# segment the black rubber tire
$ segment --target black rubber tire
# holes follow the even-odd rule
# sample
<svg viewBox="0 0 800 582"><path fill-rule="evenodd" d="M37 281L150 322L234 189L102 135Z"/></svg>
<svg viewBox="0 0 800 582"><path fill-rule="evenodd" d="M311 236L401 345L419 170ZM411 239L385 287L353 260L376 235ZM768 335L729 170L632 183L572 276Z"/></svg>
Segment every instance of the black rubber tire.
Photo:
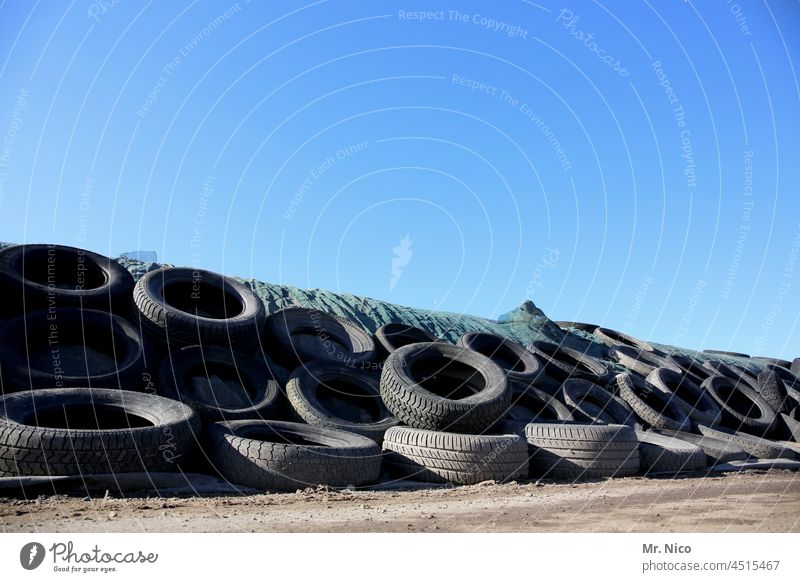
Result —
<svg viewBox="0 0 800 582"><path fill-rule="evenodd" d="M672 368L676 370L680 370L678 367L671 364L663 357L656 353L643 350L624 345L620 345L610 350L610 354L613 359L629 370L637 373L645 377L657 368L661 367Z"/></svg>
<svg viewBox="0 0 800 582"><path fill-rule="evenodd" d="M636 414L648 427L681 431L689 431L692 424L688 414L690 409L689 405L676 396L666 394L648 382L630 374L619 374L615 379L619 391L620 397L624 399Z"/></svg>
<svg viewBox="0 0 800 582"><path fill-rule="evenodd" d="M793 441L778 441L778 444L787 448L794 452L795 456L794 461L800 461L800 443ZM800 466L795 465L791 470L800 470Z"/></svg>
<svg viewBox="0 0 800 582"><path fill-rule="evenodd" d="M106 312L74 308L60 308L56 310L39 310L9 321L0 330L0 365L3 375L3 388L5 392L43 388L85 387L135 389L141 388L144 371L143 345L133 325L122 318Z"/></svg>
<svg viewBox="0 0 800 582"><path fill-rule="evenodd" d="M528 477L528 449L525 439L516 434L496 435L481 435L445 433L399 426L387 430L383 443L384 465L390 474L403 478L426 482L470 485L491 480L502 482Z"/></svg>
<svg viewBox="0 0 800 582"><path fill-rule="evenodd" d="M706 466L706 455L703 449L699 446L678 438L648 431L636 431L639 442L640 468L642 473L646 475L663 473L668 474L676 474L684 472L702 471Z"/></svg>
<svg viewBox="0 0 800 582"><path fill-rule="evenodd" d="M551 422L574 421L575 419L570 409L555 397L533 386L511 381L511 400L509 408L504 420L510 423L521 425L523 435L524 433L524 426L531 422ZM515 430L515 435L519 432Z"/></svg>
<svg viewBox="0 0 800 582"><path fill-rule="evenodd" d="M671 367L679 369L694 382L699 386L702 382L714 374L714 372L703 365L703 360L689 356L678 354L670 354L666 358L667 367Z"/></svg>
<svg viewBox="0 0 800 582"><path fill-rule="evenodd" d="M381 395L388 409L403 423L416 428L462 433L475 434L483 432L502 418L508 409L511 397L510 387L504 371L489 358L475 351L444 343L433 342L408 345L398 349L388 357L381 375ZM437 394L431 391L432 383L436 384Z"/></svg>
<svg viewBox="0 0 800 582"><path fill-rule="evenodd" d="M698 425L697 429L703 435L729 442L741 448L751 455L757 458L769 459L774 458L789 458L794 459L795 455L794 451L774 441L748 434L720 427L708 427L704 425Z"/></svg>
<svg viewBox="0 0 800 582"><path fill-rule="evenodd" d="M776 429L774 432L778 434L781 439L798 443L800 443L800 421L786 414L780 413L777 418Z"/></svg>
<svg viewBox="0 0 800 582"><path fill-rule="evenodd" d="M424 343L437 341L437 338L432 334L419 328L401 323L391 323L380 326L375 332L375 338L376 352L375 359L382 361L398 348L414 343Z"/></svg>
<svg viewBox="0 0 800 582"><path fill-rule="evenodd" d="M583 379L597 384L604 385L608 383L612 375L607 366L600 360L577 350L549 342L536 340L527 345L527 350L536 355L540 359L546 373L557 380L561 384L571 378Z"/></svg>
<svg viewBox="0 0 800 582"><path fill-rule="evenodd" d="M610 416L605 411L602 407L588 401L581 404L581 411L570 405L571 410L573 411L577 421L593 424L616 424Z"/></svg>
<svg viewBox="0 0 800 582"><path fill-rule="evenodd" d="M375 344L372 336L359 326L349 320L317 310L294 307L274 311L268 318L266 326L267 346L271 348L270 355L280 364L292 370L301 364L317 360L337 361L354 367L361 367L375 358Z"/></svg>
<svg viewBox="0 0 800 582"><path fill-rule="evenodd" d="M380 473L381 454L378 445L369 438L349 432L297 423L261 420L242 420L211 424L207 432L207 449L216 470L231 482L261 490L289 491L321 485L336 487L355 486L375 481Z"/></svg>
<svg viewBox="0 0 800 582"><path fill-rule="evenodd" d="M615 396L598 385L584 380L572 379L564 383L562 389L565 403L574 410L580 420L596 423L628 425L632 427L636 422L636 415L621 398Z"/></svg>
<svg viewBox="0 0 800 582"><path fill-rule="evenodd" d="M282 409L282 395L274 374L266 362L219 346L191 346L172 352L162 363L159 375L158 391L161 395L184 403L195 409L205 423L229 420L268 419L275 418ZM213 376L228 383L235 382L245 394L245 398L240 398L242 404L234 405L231 401L220 402L220 394L209 389L212 398L201 398L192 385L193 378L205 378L209 385Z"/></svg>
<svg viewBox="0 0 800 582"><path fill-rule="evenodd" d="M134 315L141 321L143 330L162 344L175 348L193 345L222 345L244 352L250 352L257 346L266 318L264 303L249 287L233 279L213 272L188 268L162 268L145 274L137 283L133 291L134 302L139 313Z"/></svg>
<svg viewBox="0 0 800 582"><path fill-rule="evenodd" d="M689 417L694 422L712 426L720 423L722 419L722 411L715 401L689 377L669 368L657 368L647 376L646 381L670 396L677 398L682 402L686 404Z"/></svg>
<svg viewBox="0 0 800 582"><path fill-rule="evenodd" d="M729 351L717 350L709 349L705 349L701 351L707 354L719 356L737 357L738 358L749 359L751 356L745 353Z"/></svg>
<svg viewBox="0 0 800 582"><path fill-rule="evenodd" d="M761 356L754 356L750 358L751 362L761 365L773 365L778 366L787 370L791 371L792 362L788 360L777 358Z"/></svg>
<svg viewBox="0 0 800 582"><path fill-rule="evenodd" d="M790 371L796 375L800 374L800 358L796 358L792 361Z"/></svg>
<svg viewBox="0 0 800 582"><path fill-rule="evenodd" d="M509 380L529 384L537 381L543 372L543 368L536 357L522 346L511 340L494 334L479 332L469 332L462 335L456 345L479 352L493 361L504 370Z"/></svg>
<svg viewBox="0 0 800 582"><path fill-rule="evenodd" d="M127 312L134 286L133 276L117 262L109 258L87 250L59 245L30 244L10 247L0 251L0 295L3 299L1 311L12 317L28 312L51 307L64 308L70 307L106 311Z"/></svg>
<svg viewBox="0 0 800 582"><path fill-rule="evenodd" d="M37 390L6 395L0 401L0 473L15 475L72 475L151 471L178 471L181 467L180 458L186 459L196 441L195 435L199 430L199 419L192 409L178 402L155 395L120 390L77 388ZM103 422L114 424L113 428L103 428ZM61 428L69 422L74 428Z"/></svg>
<svg viewBox="0 0 800 582"><path fill-rule="evenodd" d="M759 386L759 394L772 408L775 412L785 413L789 412L796 404L793 398L789 396L789 387L795 390L800 389L800 379L794 374L784 367L772 364L767 364L759 374L757 379Z"/></svg>
<svg viewBox="0 0 800 582"><path fill-rule="evenodd" d="M554 323L560 328L564 331L569 331L569 329L575 329L586 332L586 333L593 334L596 329L598 329L599 325L581 322L567 321L555 321Z"/></svg>
<svg viewBox="0 0 800 582"><path fill-rule="evenodd" d="M701 386L717 403L722 410L722 426L731 429L750 433L759 436L768 435L776 420L776 413L764 399L746 382L738 382L724 376L714 376L703 382Z"/></svg>
<svg viewBox="0 0 800 582"><path fill-rule="evenodd" d="M257 352L255 356L257 360L265 362L272 374L272 378L277 382L281 390L285 393L285 387L288 381L291 371L290 371L276 363L267 355L262 352Z"/></svg>
<svg viewBox="0 0 800 582"><path fill-rule="evenodd" d="M663 353L647 342L636 338L625 333L607 328L603 327L598 327L593 333L599 340L609 348L613 349L621 346L625 346L651 353L661 356Z"/></svg>
<svg viewBox="0 0 800 582"><path fill-rule="evenodd" d="M798 417L792 411L800 409L800 385L791 385L793 386L786 385L787 396L793 402L789 404L790 411L786 413L794 417Z"/></svg>
<svg viewBox="0 0 800 582"><path fill-rule="evenodd" d="M531 423L526 426L526 437L529 447L530 477L559 480L597 479L637 475L639 468L638 441L633 428L625 425L603 425L566 422L562 423Z"/></svg>
<svg viewBox="0 0 800 582"><path fill-rule="evenodd" d="M712 466L719 463L724 463L736 460L747 460L750 455L740 447L729 441L682 431L656 430L652 430L647 432L662 434L670 437L674 437L700 447L704 452L706 456L706 466Z"/></svg>
<svg viewBox="0 0 800 582"><path fill-rule="evenodd" d="M384 404L380 394L380 381L378 375L352 368L343 364L319 360L299 367L289 377L286 389L290 404L299 417L310 425L344 430L365 436L380 444L386 431L399 423ZM330 394L336 394L338 402L331 402Z"/></svg>
<svg viewBox="0 0 800 582"><path fill-rule="evenodd" d="M745 382L756 391L760 389L756 375L753 374L742 366L732 365L716 360L709 360L704 363L704 367L711 371L713 376L723 376L735 382Z"/></svg>

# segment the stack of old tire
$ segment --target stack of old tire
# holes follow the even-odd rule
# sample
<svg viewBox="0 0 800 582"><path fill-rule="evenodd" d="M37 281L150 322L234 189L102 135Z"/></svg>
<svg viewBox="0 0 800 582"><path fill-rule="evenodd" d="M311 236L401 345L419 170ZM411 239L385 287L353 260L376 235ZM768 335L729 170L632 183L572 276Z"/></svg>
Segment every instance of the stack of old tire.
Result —
<svg viewBox="0 0 800 582"><path fill-rule="evenodd" d="M503 422L512 398L511 384L503 368L481 352L461 344L457 346L418 336L427 335L421 330L389 325L377 330L381 338L391 337L391 341L382 342L389 354L384 363L380 381L381 396L386 405L403 424L387 431L384 442L385 462L388 471L398 477L431 482L448 482L456 484L471 484L491 480L503 481L528 476L528 459L526 441Z"/></svg>
<svg viewBox="0 0 800 582"><path fill-rule="evenodd" d="M524 477L559 479L596 478L636 474L638 468L637 441L632 427L614 423L601 425L590 419L577 419L558 397L563 386L581 387L584 378L596 373L606 375L605 367L582 357L567 364L545 354L530 351L508 339L488 333L473 332L462 335L456 347L439 342L412 343L395 350L387 358L381 377L381 392L384 402L407 427L397 427L388 432L384 444L387 468L403 477L467 484L488 480L504 481Z"/></svg>
<svg viewBox="0 0 800 582"><path fill-rule="evenodd" d="M0 250L0 476L117 474L135 472L209 472L240 485L263 490L289 490L318 485L345 487L396 479L461 484L529 478L563 480L680 472L751 457L789 457L798 435L798 381L787 361L748 359L738 367L728 355L705 354L702 360L667 354L627 335L594 326L575 328L599 341L556 344L537 340L526 347L490 333L466 333L454 346L421 329L394 322L369 333L355 311L350 319L296 306L270 313L248 284L199 269L162 268L149 271L136 282L117 262L89 251L54 245L26 245Z"/></svg>
<svg viewBox="0 0 800 582"><path fill-rule="evenodd" d="M670 354L648 343L614 330L568 322L560 325L566 329L577 329L592 334L607 347L610 361L622 371L609 385L609 391L621 397L636 414L642 472L646 474L666 474L700 470L719 464L740 464L760 458L764 467L763 459L796 459L800 434L800 392L800 380L791 370L791 362L770 358L750 358L745 354L714 351L694 355Z"/></svg>
<svg viewBox="0 0 800 582"><path fill-rule="evenodd" d="M113 260L88 251L55 245L30 245L9 247L0 253L0 369L0 476L71 475L175 471L181 458L193 445L200 420L190 407L142 389L149 378L144 347L129 309L134 287L132 275Z"/></svg>
<svg viewBox="0 0 800 582"><path fill-rule="evenodd" d="M287 489L317 484L344 485L375 481L380 467L380 450L375 440L350 432L285 420L290 411L285 395L286 371L271 361L261 348L266 318L264 303L245 285L224 276L196 269L164 268L146 273L135 285L131 274L112 259L79 249L52 245L15 246L0 252L0 289L4 298L0 339L0 374L3 395L0 401L0 473L4 476L43 476L204 471L216 472L232 482L265 489Z"/></svg>

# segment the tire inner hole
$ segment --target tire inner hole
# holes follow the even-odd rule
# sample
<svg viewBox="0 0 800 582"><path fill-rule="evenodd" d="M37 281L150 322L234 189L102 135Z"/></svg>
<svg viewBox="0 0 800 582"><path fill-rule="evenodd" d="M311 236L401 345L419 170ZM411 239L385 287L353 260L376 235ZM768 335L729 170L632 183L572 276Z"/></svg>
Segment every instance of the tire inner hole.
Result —
<svg viewBox="0 0 800 582"><path fill-rule="evenodd" d="M528 394L523 394L519 396L515 395L510 409L508 415L511 419L517 421L530 422L534 420L552 421L559 420L558 415L554 407L538 398Z"/></svg>
<svg viewBox="0 0 800 582"><path fill-rule="evenodd" d="M384 417L379 394L375 393L356 383L343 379L325 379L317 385L316 392L317 400L325 411L332 416L351 422L361 424L366 424L378 422Z"/></svg>
<svg viewBox="0 0 800 582"><path fill-rule="evenodd" d="M717 391L720 397L725 404L737 413L748 418L760 418L761 413L755 402L746 396L742 391L737 388L735 384L725 382L718 384Z"/></svg>
<svg viewBox="0 0 800 582"><path fill-rule="evenodd" d="M457 400L469 397L481 391L486 388L486 382L482 375L474 368L457 361L436 357L420 359L411 365L410 373L417 383L425 389L441 397L453 400Z"/></svg>
<svg viewBox="0 0 800 582"><path fill-rule="evenodd" d="M387 342L395 349L414 343L432 342L431 338L421 331L413 328L404 328L396 331L389 330L385 335Z"/></svg>
<svg viewBox="0 0 800 582"><path fill-rule="evenodd" d="M25 420L23 424L56 429L93 430L108 430L147 427L155 426L152 422L140 416L127 412L120 407L109 405L67 404L59 407L40 409L35 414L31 413Z"/></svg>
<svg viewBox="0 0 800 582"><path fill-rule="evenodd" d="M241 300L225 288L208 283L200 279L192 281L178 281L167 284L164 288L164 299L167 304L183 312L202 317L213 319L226 319L235 317L243 312L244 306Z"/></svg>
<svg viewBox="0 0 800 582"><path fill-rule="evenodd" d="M582 361L574 357L560 349L549 346L540 346L540 348L548 357L557 362L564 364L571 372L576 370L594 375L596 373ZM564 376L565 380L568 376Z"/></svg>
<svg viewBox="0 0 800 582"><path fill-rule="evenodd" d="M250 384L239 372L235 366L226 363L208 362L205 368L202 364L191 367L186 375L184 385L189 388L194 398L208 405L220 408L233 409L252 407L257 396L255 387Z"/></svg>
<svg viewBox="0 0 800 582"><path fill-rule="evenodd" d="M479 346L478 351L491 359L506 371L517 372L525 372L526 366L522 359L510 348L506 344L500 344Z"/></svg>
<svg viewBox="0 0 800 582"><path fill-rule="evenodd" d="M306 446L329 446L329 443L324 443L317 440L305 437L292 432L285 431L277 432L268 428L254 428L246 431L242 436L255 440L272 443L281 444L288 444Z"/></svg>
<svg viewBox="0 0 800 582"><path fill-rule="evenodd" d="M674 405L669 402L668 397L656 391L644 388L635 391L637 395L646 405L670 419L677 421L681 420L681 416Z"/></svg>
<svg viewBox="0 0 800 582"><path fill-rule="evenodd" d="M57 329L53 330L48 326L43 326L34 332L29 328L28 342L30 357L29 363L32 370L54 372L58 367L64 372L60 374L67 377L82 376L95 376L116 372L118 362L124 361L126 355L125 342L115 338L111 329L105 326L87 326L82 330L78 321L75 326L66 322L62 326L56 318L53 322ZM84 335L90 343L84 343ZM50 343L54 338L56 343Z"/></svg>
<svg viewBox="0 0 800 582"><path fill-rule="evenodd" d="M81 255L75 252L55 249L38 249L27 251L23 259L24 263L24 274L25 278L35 283L46 286L51 285L58 289L67 290L85 290L99 288L106 284L107 278L103 270L85 254Z"/></svg>
<svg viewBox="0 0 800 582"><path fill-rule="evenodd" d="M314 359L342 360L349 357L353 354L354 349L351 343L346 341L340 341L340 338L323 329L317 330L310 328L308 329L302 329L292 333L291 338L292 349L299 355L308 354L319 354ZM348 337L345 331L342 332L343 337Z"/></svg>
<svg viewBox="0 0 800 582"><path fill-rule="evenodd" d="M690 384L685 380L680 378L676 378L667 383L667 387L672 393L695 409L700 410L705 410L703 395L699 388Z"/></svg>
<svg viewBox="0 0 800 582"><path fill-rule="evenodd" d="M604 333L614 341L620 344L628 346L632 348L644 350L644 344L638 340L632 337L613 330L608 330Z"/></svg>

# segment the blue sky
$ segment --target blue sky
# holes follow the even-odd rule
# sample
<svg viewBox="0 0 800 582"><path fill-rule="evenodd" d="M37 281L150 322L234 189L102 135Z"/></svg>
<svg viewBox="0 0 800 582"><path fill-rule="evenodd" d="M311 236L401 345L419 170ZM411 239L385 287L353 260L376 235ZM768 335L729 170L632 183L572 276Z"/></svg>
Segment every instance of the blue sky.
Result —
<svg viewBox="0 0 800 582"><path fill-rule="evenodd" d="M370 296L408 305L496 317L530 298L553 318L595 322L660 342L788 357L800 356L800 169L800 87L800 2L789 2L465 2L138 2L126 1L25 2L5 0L0 13L0 240L71 244L113 255L136 249L155 250L164 261L304 287L320 287Z"/></svg>

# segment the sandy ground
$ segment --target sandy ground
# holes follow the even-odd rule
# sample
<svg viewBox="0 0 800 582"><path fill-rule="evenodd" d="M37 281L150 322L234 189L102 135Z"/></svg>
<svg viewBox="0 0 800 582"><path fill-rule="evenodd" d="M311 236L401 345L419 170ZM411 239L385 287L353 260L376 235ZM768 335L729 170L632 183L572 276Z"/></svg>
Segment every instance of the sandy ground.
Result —
<svg viewBox="0 0 800 582"><path fill-rule="evenodd" d="M287 494L198 498L79 499L60 496L41 497L34 500L0 499L0 530L10 532L534 532L800 532L800 475L794 472L773 470L674 480L629 478L582 484L481 484L476 486L405 491L333 491L319 489Z"/></svg>

